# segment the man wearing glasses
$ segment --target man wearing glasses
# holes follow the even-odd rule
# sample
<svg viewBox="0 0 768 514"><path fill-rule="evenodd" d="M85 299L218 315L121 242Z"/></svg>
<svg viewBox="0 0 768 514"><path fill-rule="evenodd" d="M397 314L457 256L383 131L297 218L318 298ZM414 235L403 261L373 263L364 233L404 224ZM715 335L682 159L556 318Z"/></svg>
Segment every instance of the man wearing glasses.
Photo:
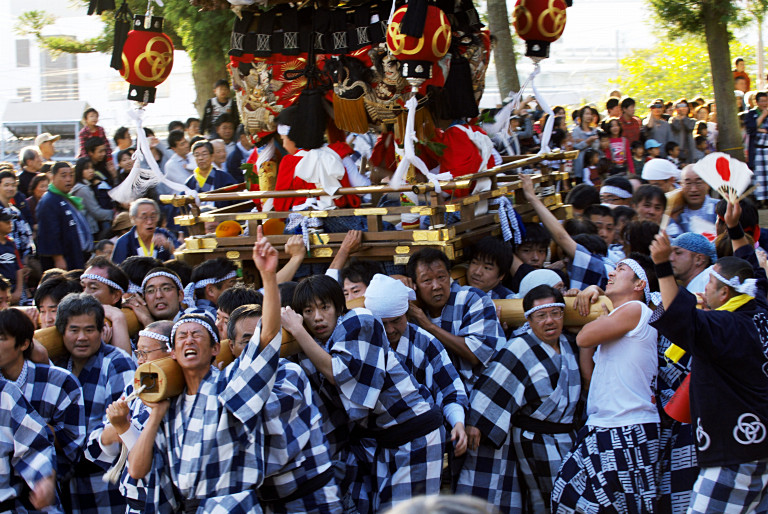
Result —
<svg viewBox="0 0 768 514"><path fill-rule="evenodd" d="M192 153L197 165L192 175L187 180L185 185L189 188L201 192L205 192L231 185L236 183L230 174L219 169L214 165L213 158L213 147L211 143L207 141L197 141L192 148ZM222 207L226 206L227 202L216 202L216 207Z"/></svg>
<svg viewBox="0 0 768 514"><path fill-rule="evenodd" d="M175 248L172 235L164 229L158 227L160 219L159 209L157 203L151 199L143 198L135 201L131 204L129 212L133 226L130 231L119 238L115 244L112 256L112 260L115 264L119 264L129 257L133 255L154 257L162 261L172 259Z"/></svg>
<svg viewBox="0 0 768 514"><path fill-rule="evenodd" d="M645 140L653 139L660 143L660 158L666 158L665 144L672 139L671 129L668 122L661 117L664 112L664 101L661 99L655 99L649 106L650 111L648 117L643 120L642 134L645 136Z"/></svg>

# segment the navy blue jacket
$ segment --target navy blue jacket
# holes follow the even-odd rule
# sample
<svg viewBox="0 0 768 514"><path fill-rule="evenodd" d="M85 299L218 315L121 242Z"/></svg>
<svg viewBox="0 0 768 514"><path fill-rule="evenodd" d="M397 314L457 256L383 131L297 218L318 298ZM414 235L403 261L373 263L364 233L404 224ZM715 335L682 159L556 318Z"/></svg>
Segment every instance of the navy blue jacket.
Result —
<svg viewBox="0 0 768 514"><path fill-rule="evenodd" d="M36 215L38 223L37 248L43 271L54 267L52 255L62 255L66 261L68 270L83 269L85 262L77 227L77 222L74 218L74 213L77 209L63 197L47 191L39 201L36 210Z"/></svg>
<svg viewBox="0 0 768 514"><path fill-rule="evenodd" d="M703 467L735 465L768 458L768 374L768 305L765 300L768 284L765 273L759 265L752 247L746 245L735 252L735 256L746 260L754 267L757 286L757 296L733 312L698 310L696 297L681 287L675 299L663 315L652 324L659 333L691 354L690 407L699 464Z"/></svg>
<svg viewBox="0 0 768 514"><path fill-rule="evenodd" d="M144 254L140 251L140 247L136 233L136 227L134 226L127 233L123 235L116 241L112 256L112 260L115 264L119 264L129 257ZM165 261L173 258L173 255L164 247L155 246L156 258L161 261ZM173 242L175 238L169 232L162 228L157 228L156 232L165 235L169 240Z"/></svg>

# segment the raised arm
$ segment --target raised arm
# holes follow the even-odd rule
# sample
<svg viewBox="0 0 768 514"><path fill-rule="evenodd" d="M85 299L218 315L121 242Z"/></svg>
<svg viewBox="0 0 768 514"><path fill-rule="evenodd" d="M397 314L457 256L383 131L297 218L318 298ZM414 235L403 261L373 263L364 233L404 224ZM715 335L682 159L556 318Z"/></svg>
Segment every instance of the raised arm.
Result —
<svg viewBox="0 0 768 514"><path fill-rule="evenodd" d="M573 258L576 252L577 244L566 231L557 219L541 201L536 195L534 190L532 181L529 175L519 174L521 180L524 195L531 205L543 224L548 230L556 242L563 250L568 257Z"/></svg>
<svg viewBox="0 0 768 514"><path fill-rule="evenodd" d="M154 453L154 448L156 435L161 422L170 405L170 400L166 400L155 404L147 404L151 409L149 416L134 447L131 449L128 455L128 469L130 477L136 480L143 479L148 474L151 469Z"/></svg>
<svg viewBox="0 0 768 514"><path fill-rule="evenodd" d="M278 252L269 242L263 234L262 225L257 228L257 241L254 245L253 252L253 259L261 276L264 294L262 310L260 347L264 347L275 337L281 328L280 319L280 298L276 275L278 259Z"/></svg>

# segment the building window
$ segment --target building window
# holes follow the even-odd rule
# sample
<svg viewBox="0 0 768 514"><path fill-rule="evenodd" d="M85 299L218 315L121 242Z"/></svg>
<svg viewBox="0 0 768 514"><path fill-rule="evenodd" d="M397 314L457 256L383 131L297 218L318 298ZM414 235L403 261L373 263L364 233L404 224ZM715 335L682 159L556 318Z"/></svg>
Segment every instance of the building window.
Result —
<svg viewBox="0 0 768 514"><path fill-rule="evenodd" d="M17 67L30 67L30 41L27 39L17 39L16 42L16 63Z"/></svg>
<svg viewBox="0 0 768 514"><path fill-rule="evenodd" d="M41 74L42 82L41 101L77 100L79 95L78 81L77 54L60 53L54 57L47 50L43 50L41 57Z"/></svg>
<svg viewBox="0 0 768 514"><path fill-rule="evenodd" d="M20 87L22 88L17 88L17 96L20 100L22 102L31 102L32 98L31 89L30 87Z"/></svg>

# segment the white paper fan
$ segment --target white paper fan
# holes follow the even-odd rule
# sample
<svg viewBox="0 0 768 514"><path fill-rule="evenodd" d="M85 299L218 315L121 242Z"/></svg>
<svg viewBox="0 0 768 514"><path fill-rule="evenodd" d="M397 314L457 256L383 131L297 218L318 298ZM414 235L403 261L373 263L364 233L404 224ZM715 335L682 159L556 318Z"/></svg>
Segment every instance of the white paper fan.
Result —
<svg viewBox="0 0 768 514"><path fill-rule="evenodd" d="M749 187L752 181L753 173L745 163L733 158L727 154L720 152L716 152L708 155L693 165L694 171L711 187L717 191L727 200L740 197Z"/></svg>

